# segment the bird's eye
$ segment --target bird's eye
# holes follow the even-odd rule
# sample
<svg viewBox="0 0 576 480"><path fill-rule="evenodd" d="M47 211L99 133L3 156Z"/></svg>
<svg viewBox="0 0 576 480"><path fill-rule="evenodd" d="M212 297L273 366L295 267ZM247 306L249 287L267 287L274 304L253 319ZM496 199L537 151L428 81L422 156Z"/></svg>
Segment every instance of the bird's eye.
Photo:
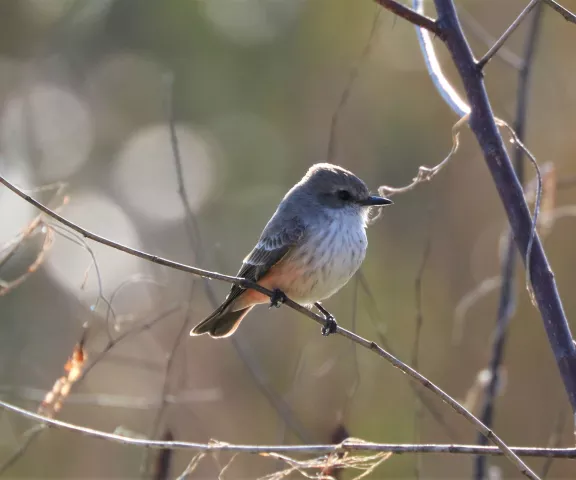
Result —
<svg viewBox="0 0 576 480"><path fill-rule="evenodd" d="M343 201L347 201L351 199L351 195L349 191L345 190L339 190L337 193L338 198Z"/></svg>

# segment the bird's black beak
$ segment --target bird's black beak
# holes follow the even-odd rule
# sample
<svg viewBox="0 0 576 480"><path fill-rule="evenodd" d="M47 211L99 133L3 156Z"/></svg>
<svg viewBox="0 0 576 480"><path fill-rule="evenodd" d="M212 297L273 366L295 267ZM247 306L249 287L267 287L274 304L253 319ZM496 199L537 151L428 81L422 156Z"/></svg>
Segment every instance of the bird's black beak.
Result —
<svg viewBox="0 0 576 480"><path fill-rule="evenodd" d="M393 204L393 201L387 198L378 196L370 196L365 199L359 201L358 203L363 206L382 206L389 205Z"/></svg>

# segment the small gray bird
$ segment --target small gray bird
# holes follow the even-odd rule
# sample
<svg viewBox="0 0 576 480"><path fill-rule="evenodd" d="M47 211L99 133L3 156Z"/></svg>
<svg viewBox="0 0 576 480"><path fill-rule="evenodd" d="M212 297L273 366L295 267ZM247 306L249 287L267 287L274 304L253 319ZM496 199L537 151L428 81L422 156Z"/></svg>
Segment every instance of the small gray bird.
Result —
<svg viewBox="0 0 576 480"><path fill-rule="evenodd" d="M315 305L325 316L326 324L322 331L325 336L334 331L336 324L334 319L318 302L330 297L344 286L358 269L364 260L367 246L366 228L370 208L393 204L391 200L377 196L371 196L366 184L352 173L338 166L326 163L314 164L302 179L285 196L263 231L257 244L245 259L237 275L253 281L275 293L272 299L259 292L233 285L223 304L207 318L191 330L190 335L209 334L213 337L222 338L233 334L242 320L255 305L270 302L277 307L286 296L298 303L308 306Z"/></svg>

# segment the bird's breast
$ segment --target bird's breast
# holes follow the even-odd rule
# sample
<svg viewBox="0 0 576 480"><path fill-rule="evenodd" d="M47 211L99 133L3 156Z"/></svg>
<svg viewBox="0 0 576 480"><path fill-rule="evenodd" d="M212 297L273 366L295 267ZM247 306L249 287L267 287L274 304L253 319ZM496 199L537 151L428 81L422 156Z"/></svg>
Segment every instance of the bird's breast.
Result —
<svg viewBox="0 0 576 480"><path fill-rule="evenodd" d="M288 296L299 303L310 304L330 297L345 285L359 268L364 259L367 246L367 240L364 222L359 218L350 219L345 216L341 217L336 217L310 227L303 242L291 252L286 260L286 266L291 265L293 274L286 276L287 283L283 289Z"/></svg>

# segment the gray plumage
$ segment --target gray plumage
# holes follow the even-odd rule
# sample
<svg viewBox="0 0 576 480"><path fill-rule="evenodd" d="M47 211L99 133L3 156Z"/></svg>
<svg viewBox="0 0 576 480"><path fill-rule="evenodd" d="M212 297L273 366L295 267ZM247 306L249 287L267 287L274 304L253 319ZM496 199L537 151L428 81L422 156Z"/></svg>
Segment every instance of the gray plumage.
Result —
<svg viewBox="0 0 576 480"><path fill-rule="evenodd" d="M304 177L285 196L263 231L257 244L245 259L237 275L258 283L270 289L279 289L294 301L307 305L328 298L345 285L360 266L365 256L367 241L365 232L370 206L391 204L389 200L371 196L365 183L349 171L337 166L323 163L312 166ZM207 333L214 337L230 336L255 304L268 302L268 297L257 292L234 285L223 304L211 315L192 330L192 336Z"/></svg>

